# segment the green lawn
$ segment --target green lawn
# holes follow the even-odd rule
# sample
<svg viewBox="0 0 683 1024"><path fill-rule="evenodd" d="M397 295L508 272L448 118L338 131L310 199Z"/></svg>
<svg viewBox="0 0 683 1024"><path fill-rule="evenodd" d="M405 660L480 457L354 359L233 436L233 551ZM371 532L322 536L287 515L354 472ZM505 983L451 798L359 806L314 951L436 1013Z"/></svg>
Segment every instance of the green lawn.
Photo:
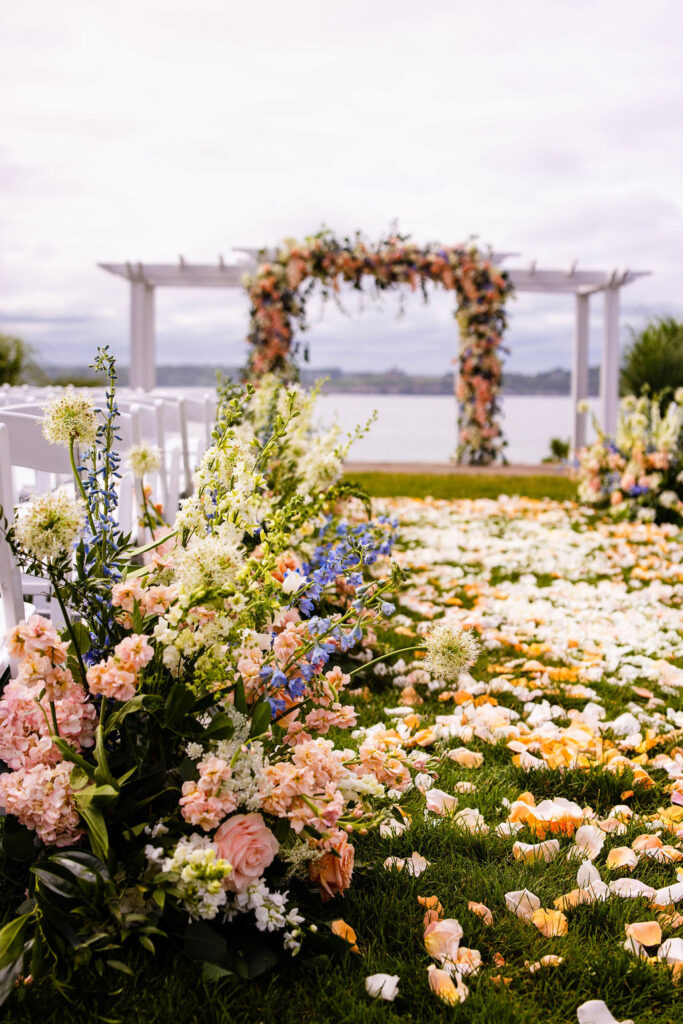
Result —
<svg viewBox="0 0 683 1024"><path fill-rule="evenodd" d="M431 497L439 499L480 498L495 498L502 494L523 496L533 498L550 498L560 501L576 499L576 484L566 477L554 475L523 475L518 476L498 475L442 474L372 473L352 473L348 478L360 483L372 497Z"/></svg>

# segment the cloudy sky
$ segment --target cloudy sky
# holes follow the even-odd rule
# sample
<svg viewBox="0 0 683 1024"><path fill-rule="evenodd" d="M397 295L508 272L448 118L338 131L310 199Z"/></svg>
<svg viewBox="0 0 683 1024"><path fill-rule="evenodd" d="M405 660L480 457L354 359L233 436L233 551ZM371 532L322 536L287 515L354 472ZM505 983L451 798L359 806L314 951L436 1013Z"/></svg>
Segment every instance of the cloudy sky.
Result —
<svg viewBox="0 0 683 1024"><path fill-rule="evenodd" d="M212 261L235 245L261 246L313 232L324 222L340 234L362 228L371 238L380 236L395 221L419 241L457 242L472 234L499 250L517 251L542 266L649 269L653 274L623 291L624 322L637 326L652 312L683 314L683 133L682 2L673 0L438 0L425 5L409 0L261 0L256 4L223 0L27 0L4 5L0 20L0 204L0 329L30 339L46 362L86 362L97 343L107 342L126 359L128 294L124 282L97 269L97 261ZM313 303L310 342L313 365L444 372L455 347L450 296L439 295L426 308L414 297L400 320L392 297L380 309L347 297L348 317ZM238 292L164 291L158 297L158 362L243 362L247 305ZM512 305L509 367L529 370L569 364L572 326L571 299L523 296ZM598 302L591 347L599 353Z"/></svg>

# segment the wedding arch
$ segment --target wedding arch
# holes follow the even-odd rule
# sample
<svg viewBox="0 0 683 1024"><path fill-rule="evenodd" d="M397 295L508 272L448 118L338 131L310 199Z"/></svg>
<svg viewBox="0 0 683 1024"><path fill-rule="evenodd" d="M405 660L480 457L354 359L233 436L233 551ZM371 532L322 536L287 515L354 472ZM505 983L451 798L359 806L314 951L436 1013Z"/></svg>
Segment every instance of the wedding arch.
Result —
<svg viewBox="0 0 683 1024"><path fill-rule="evenodd" d="M372 246L359 234L339 241L327 230L300 242L288 241L272 256L260 262L247 283L251 304L248 340L251 345L249 369L255 377L267 372L290 374L300 345L294 330L306 329L306 301L317 285L327 294L338 291L343 281L360 291L368 278L378 293L408 285L428 298L427 285L429 281L456 294L455 316L459 330L459 353L457 357L458 460L483 465L500 459L505 443L499 421L502 365L499 353L506 321L505 302L512 290L506 274L493 266L489 258L473 244L453 246L431 245L422 248L405 237L393 235Z"/></svg>
<svg viewBox="0 0 683 1024"><path fill-rule="evenodd" d="M294 307L305 306L306 291L318 281L336 291L342 280L361 281L365 275L357 269L349 279L338 269L336 275L329 272L331 265L320 268L327 273L320 279L306 273L294 287L290 282L288 271L293 245L288 245L264 257L264 250L240 246L213 263L192 263L181 257L174 263L131 262L98 264L102 269L127 281L130 291L130 385L150 392L156 385L156 354L155 296L158 288L244 289L245 273L252 302L252 318L259 313L259 323L252 322L250 337L253 341L252 359L265 354L263 365L268 364L268 353L282 348L281 358L292 359L298 343L294 336L295 325L301 328L301 320ZM503 302L513 288L515 293L527 292L571 297L574 301L573 357L571 370L572 448L576 454L586 442L587 414L581 401L588 397L589 357L589 328L591 321L591 299L603 298L602 351L600 374L600 421L607 434L615 433L618 411L620 290L650 272L646 271L580 269L575 261L566 268L543 269L534 261L524 266L513 266L500 276L505 286L499 297L500 330L504 322ZM430 246L421 249L399 239L396 247L429 257L427 267L442 264L448 282L449 252L468 257L468 273L453 274L455 288L477 285L476 270L481 262L486 275L498 273L494 268L519 253L495 252L488 257L463 245L453 250ZM397 253L392 265L373 277L378 289L405 284L415 287L424 287L430 275L422 276ZM281 298L294 305L291 311L284 307L281 320L264 312L270 305L274 312ZM465 292L466 306L455 314L461 318L464 311L469 320L473 313L472 300ZM371 265L365 274L373 274L372 263L378 256L369 250L365 257ZM502 446L498 432L492 445L498 453ZM314 264L332 256L329 252L315 256ZM466 345L456 363L468 358ZM492 354L500 364L500 344ZM489 323L485 310L482 327L488 331ZM493 415L498 415L498 391ZM392 280L393 273L405 275ZM471 390L457 386L460 393ZM292 261L292 275L298 263Z"/></svg>

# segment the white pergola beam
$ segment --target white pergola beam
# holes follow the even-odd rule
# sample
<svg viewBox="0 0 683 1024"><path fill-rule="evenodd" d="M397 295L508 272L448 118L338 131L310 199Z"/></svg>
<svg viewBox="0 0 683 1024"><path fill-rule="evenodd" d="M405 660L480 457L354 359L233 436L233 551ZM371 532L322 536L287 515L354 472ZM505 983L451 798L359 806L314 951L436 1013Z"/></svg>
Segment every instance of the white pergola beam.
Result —
<svg viewBox="0 0 683 1024"><path fill-rule="evenodd" d="M572 447L575 455L585 444L586 438L586 413L580 412L578 407L580 402L588 397L589 367L589 303L590 299L588 294L576 294L575 328L571 381L572 427Z"/></svg>

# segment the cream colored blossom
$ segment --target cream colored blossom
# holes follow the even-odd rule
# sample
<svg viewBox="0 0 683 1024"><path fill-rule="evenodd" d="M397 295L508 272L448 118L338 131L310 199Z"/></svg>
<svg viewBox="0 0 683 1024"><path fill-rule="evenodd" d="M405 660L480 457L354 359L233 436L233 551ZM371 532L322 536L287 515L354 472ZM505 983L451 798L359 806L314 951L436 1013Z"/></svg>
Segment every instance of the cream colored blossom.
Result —
<svg viewBox="0 0 683 1024"><path fill-rule="evenodd" d="M95 440L97 429L97 420L92 400L88 395L80 393L72 387L68 387L64 394L50 402L46 407L41 421L42 431L45 437L51 443L69 446L72 441L82 449L90 448Z"/></svg>
<svg viewBox="0 0 683 1024"><path fill-rule="evenodd" d="M70 550L85 522L85 510L82 502L73 498L64 487L57 490L36 496L17 508L15 518L15 531L17 540L23 549L39 561L51 561Z"/></svg>
<svg viewBox="0 0 683 1024"><path fill-rule="evenodd" d="M159 470L161 466L161 453L158 447L147 443L142 443L132 447L127 455L128 462L135 477L141 479L146 476Z"/></svg>
<svg viewBox="0 0 683 1024"><path fill-rule="evenodd" d="M474 664L479 654L479 643L472 632L463 630L454 623L442 620L433 627L427 639L427 655L424 661L424 667L435 676L444 680L456 680L462 670Z"/></svg>

